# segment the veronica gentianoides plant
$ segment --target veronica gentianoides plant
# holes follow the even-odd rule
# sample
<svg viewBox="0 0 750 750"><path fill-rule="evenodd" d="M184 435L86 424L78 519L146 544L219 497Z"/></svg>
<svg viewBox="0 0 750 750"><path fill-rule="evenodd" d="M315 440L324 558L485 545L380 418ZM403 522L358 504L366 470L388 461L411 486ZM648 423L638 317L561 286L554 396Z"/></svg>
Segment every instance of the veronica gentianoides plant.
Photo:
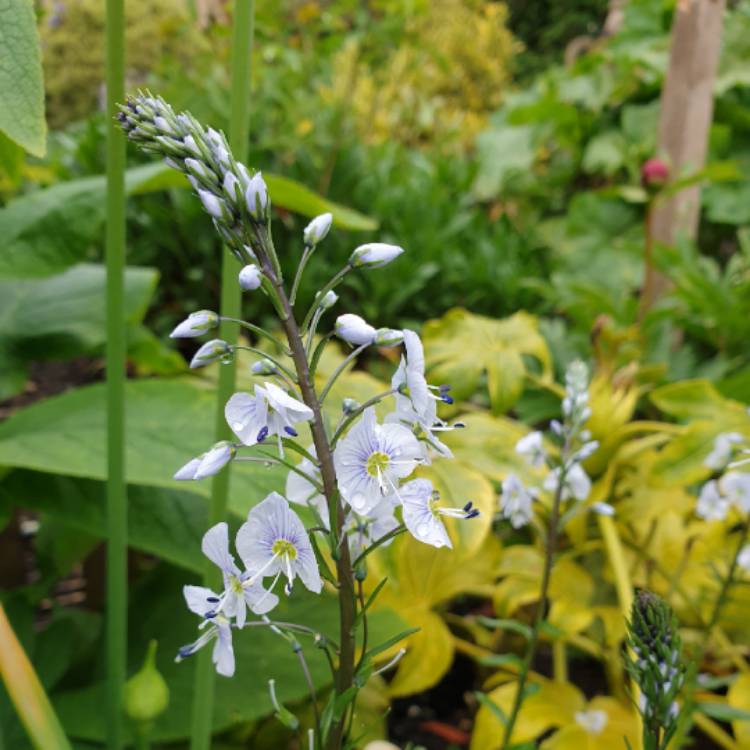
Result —
<svg viewBox="0 0 750 750"><path fill-rule="evenodd" d="M297 656L310 693L315 719L304 740L305 747L337 750L346 744L356 695L376 669L373 658L406 634L401 634L383 646L356 653L356 630L366 631L367 612L373 601L362 596L368 554L405 531L433 547L452 546L442 518L469 519L479 514L470 501L457 508L445 507L429 479L409 479L415 468L450 454L438 434L453 427L437 417L436 404L451 401L448 388L428 385L422 345L416 332L374 328L356 314L339 315L333 333L353 349L318 393L315 384L316 369L330 336L316 337L323 314L338 301L334 289L355 269L382 268L404 251L392 244L371 243L355 248L345 266L322 287L304 316L296 316L296 294L303 271L332 226L330 213L313 219L303 233L304 248L292 284L288 286L271 235L271 205L263 177L235 160L222 133L200 125L189 113L176 114L162 99L140 93L122 105L119 120L128 137L146 151L163 157L168 165L185 174L222 239L240 262L238 283L246 293L263 293L268 297L285 336L284 359L264 352L252 371L262 379L250 393L237 393L226 402L225 417L236 439L219 442L178 469L175 479L198 480L218 473L230 462L246 460L280 464L289 470L285 497L275 491L253 507L234 539L238 562L231 550L228 526L220 522L203 537L203 553L222 570L223 590L188 585L184 591L187 606L199 617L201 636L178 652L182 660L210 643L217 672L230 677L236 669L232 638L253 626L267 627L289 643ZM343 398L341 416L335 427L324 422L321 407L338 377L368 346L393 347L403 344L406 350L387 390L361 404ZM297 578L310 592L321 593L326 579L339 600L339 633L335 641L301 623L276 622L270 616L281 595L291 596ZM335 689L322 711L300 640L307 635L328 654ZM233 359L239 347L215 338L200 347L190 364L194 367ZM219 324L220 315L200 310L176 327L173 337L191 337L209 333ZM277 699L273 682L269 687L278 718L299 731L300 723ZM270 332L249 321L235 321L255 336L278 343ZM307 528L290 503L306 505L316 522ZM393 398L393 409L381 423L376 416L375 406ZM299 433L309 426L313 445ZM294 464L290 453L303 459Z"/></svg>

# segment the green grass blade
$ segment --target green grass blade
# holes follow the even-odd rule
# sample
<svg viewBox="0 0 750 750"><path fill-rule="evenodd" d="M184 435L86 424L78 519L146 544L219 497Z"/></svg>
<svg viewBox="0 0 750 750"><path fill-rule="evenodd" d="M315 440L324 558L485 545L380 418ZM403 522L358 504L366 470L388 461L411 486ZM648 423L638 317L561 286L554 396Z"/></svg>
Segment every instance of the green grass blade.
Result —
<svg viewBox="0 0 750 750"><path fill-rule="evenodd" d="M124 401L126 334L124 310L125 220L125 137L114 121L118 102L124 99L124 0L106 0L106 77L108 125L107 134L107 186L106 253L107 281L107 344L106 361L107 383L107 445L108 467L107 494L107 606L106 639L108 747L112 750L120 750L124 744L123 690L126 676L127 642L127 503L124 466Z"/></svg>
<svg viewBox="0 0 750 750"><path fill-rule="evenodd" d="M254 0L236 0L234 10L231 66L231 109L228 135L230 148L239 161L246 162L249 133L249 111L252 45L254 33ZM205 649L199 654L195 678L191 750L210 750L214 692L214 676L209 649ZM221 301L220 306L221 316L239 319L241 312L241 292L237 279L238 267L236 259L225 247L222 258ZM235 363L221 366L217 391L216 430L216 441L230 438L230 433L224 417L224 407L234 388L235 380ZM213 478L209 514L210 526L225 519L231 471L227 468ZM230 343L235 343L238 335L238 325L224 321L221 326L220 337ZM218 581L218 571L207 569L204 578L205 586L215 586Z"/></svg>

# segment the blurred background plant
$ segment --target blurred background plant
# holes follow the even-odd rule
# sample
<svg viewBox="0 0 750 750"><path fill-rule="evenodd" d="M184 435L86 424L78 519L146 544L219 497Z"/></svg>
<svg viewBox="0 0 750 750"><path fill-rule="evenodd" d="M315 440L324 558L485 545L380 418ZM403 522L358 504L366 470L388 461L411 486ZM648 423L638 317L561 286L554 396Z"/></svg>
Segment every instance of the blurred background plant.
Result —
<svg viewBox="0 0 750 750"><path fill-rule="evenodd" d="M567 524L530 696L517 724L518 740L551 748L612 747L613 736L638 736L619 656L629 604L612 562L620 558L630 584L659 593L676 611L688 655L702 653L695 747L750 748L747 585L737 586L716 628L705 634L738 518L709 523L693 513L699 486L712 474L703 462L721 432L749 434L750 352L746 344L750 301L750 1L728 4L701 195L700 229L695 238L654 246L653 263L672 283L651 309L639 316L649 194L641 184L641 166L658 152L659 101L667 68L674 1L658 0L547 2L288 0L258 4L249 162L269 174L281 262L301 252L298 240L309 216L331 208L338 223L303 282L300 299L307 301L356 244L376 238L405 245L397 275L363 274L341 289L340 311L358 309L372 324L421 329L433 382L451 382L466 429L445 438L457 457L448 476L426 469L444 495L471 496L484 513L470 537L454 536L455 557L398 541L373 563L395 586L380 615L384 631L397 619L421 628L392 681L372 680L358 721L366 735L438 748L467 745L489 750L512 698L517 665L538 592L541 540L527 529L511 530L493 520L500 485L510 471L530 479L513 446L530 429L558 416L562 373L576 356L593 363L591 431L601 447L585 464L594 484L588 501L613 504L612 530L585 514ZM104 735L103 719L86 709L100 696L104 441L101 353L105 342L102 252L104 137L101 3L66 0L37 7L50 130L46 157L28 155L0 132L0 414L8 419L0 426L0 600L63 724L75 741L97 745ZM130 674L139 670L152 638L159 639L157 665L170 687L169 709L155 723L153 740L184 744L191 673L174 669L170 657L191 626L173 615L179 584L200 565L191 553L205 524L205 490L177 488L169 469L201 447L192 437L210 429L213 402L202 378L184 376L184 358L166 337L177 322L218 298L218 242L188 189L131 151L128 157L128 467L133 605ZM218 128L228 121L231 3L140 0L127 3L128 75L132 86L145 85ZM280 747L288 736L273 720L261 673L294 674L295 664L273 640L258 639L238 659L258 664L258 673L219 688L215 725L224 747ZM237 518L280 479L270 470L237 473L230 504ZM0 732L6 747L25 748L24 734L0 688ZM347 385L364 399L384 388L375 366L349 373ZM280 681L281 697L305 717L304 695ZM251 320L260 308L248 298L244 311ZM323 628L332 610L315 611ZM597 735L602 710L610 723Z"/></svg>

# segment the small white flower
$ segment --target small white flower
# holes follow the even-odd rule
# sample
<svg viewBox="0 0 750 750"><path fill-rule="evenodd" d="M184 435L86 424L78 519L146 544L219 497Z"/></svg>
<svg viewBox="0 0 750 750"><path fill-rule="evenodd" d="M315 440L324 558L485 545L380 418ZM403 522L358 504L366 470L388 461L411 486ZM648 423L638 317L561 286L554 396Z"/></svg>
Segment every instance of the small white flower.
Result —
<svg viewBox="0 0 750 750"><path fill-rule="evenodd" d="M350 263L354 266L367 266L375 268L384 266L389 263L405 251L399 246L383 243L369 243L360 246L355 249L350 257Z"/></svg>
<svg viewBox="0 0 750 750"><path fill-rule="evenodd" d="M543 443L543 434L539 431L533 431L524 436L516 443L515 450L521 456L533 467L537 468L542 466L546 463L547 455Z"/></svg>
<svg viewBox="0 0 750 750"><path fill-rule="evenodd" d="M419 541L437 547L445 547L452 548L452 543L440 515L465 519L476 517L480 513L472 507L472 503L468 503L464 508L444 508L439 506L439 497L429 480L418 478L405 483L398 491L397 496L403 505L403 517L404 523L411 534Z"/></svg>
<svg viewBox="0 0 750 750"><path fill-rule="evenodd" d="M357 346L373 343L376 333L375 328L368 324L360 316L353 314L343 314L336 319L335 326L335 331L336 335L351 344Z"/></svg>
<svg viewBox="0 0 750 750"><path fill-rule="evenodd" d="M290 471L287 476L285 495L289 502L314 508L327 528L329 523L329 516L326 498L319 492L318 488L305 477L294 471ZM298 469L316 480L320 480L320 469L305 457L297 466ZM315 456L314 446L309 446L308 452Z"/></svg>
<svg viewBox="0 0 750 750"><path fill-rule="evenodd" d="M614 507L610 504L603 502L596 502L591 505L590 509L594 514L610 517L614 516L615 511Z"/></svg>
<svg viewBox="0 0 750 750"><path fill-rule="evenodd" d="M207 310L202 310L190 314L189 317L176 326L169 336L172 338L187 338L199 336L206 332L215 328L219 325L220 319L217 313Z"/></svg>
<svg viewBox="0 0 750 750"><path fill-rule="evenodd" d="M204 366L231 356L233 350L231 346L225 341L218 339L214 339L207 342L200 347L193 357L190 363L190 368L193 369Z"/></svg>
<svg viewBox="0 0 750 750"><path fill-rule="evenodd" d="M269 203L267 187L263 178L261 172L257 172L250 180L245 193L245 198L248 211L253 218L257 220L261 220L265 218L266 213Z"/></svg>
<svg viewBox="0 0 750 750"><path fill-rule="evenodd" d="M222 185L225 196L231 203L236 204L238 192L241 196L242 192L241 183L234 173L227 171L224 177L223 183Z"/></svg>
<svg viewBox="0 0 750 750"><path fill-rule="evenodd" d="M737 563L740 568L746 572L750 572L750 544L744 546L740 551L737 558Z"/></svg>
<svg viewBox="0 0 750 750"><path fill-rule="evenodd" d="M703 462L705 466L713 470L720 470L724 469L731 459L734 450L733 446L744 442L745 438L741 434L734 432L722 433L717 436L714 441L712 450L706 457Z"/></svg>
<svg viewBox="0 0 750 750"><path fill-rule="evenodd" d="M309 246L315 246L326 237L331 227L333 218L331 213L324 213L311 220L304 230L303 236L305 244Z"/></svg>
<svg viewBox="0 0 750 750"><path fill-rule="evenodd" d="M529 523L533 515L532 505L536 497L534 489L527 489L515 474L509 474L502 483L500 502L501 515L510 521L513 528L519 528Z"/></svg>
<svg viewBox="0 0 750 750"><path fill-rule="evenodd" d="M307 533L299 517L290 509L288 501L274 491L248 513L248 519L238 531L236 543L238 552L248 570L253 571L251 581L275 575L271 590L282 573L287 576L286 593L290 592L295 577L299 576L305 586L315 593L320 593L322 584L314 552Z"/></svg>
<svg viewBox="0 0 750 750"><path fill-rule="evenodd" d="M745 513L750 513L750 473L734 471L730 471L718 480L719 485L728 502L735 505L740 512Z"/></svg>
<svg viewBox="0 0 750 750"><path fill-rule="evenodd" d="M240 288L246 291L252 291L257 289L261 286L262 280L262 275L257 265L253 264L248 264L241 269L238 276Z"/></svg>
<svg viewBox="0 0 750 750"><path fill-rule="evenodd" d="M696 506L696 514L705 520L724 520L729 512L730 504L726 497L720 493L718 483L714 480L710 480L701 488Z"/></svg>
<svg viewBox="0 0 750 750"><path fill-rule="evenodd" d="M608 715L605 710L594 709L590 709L586 711L579 711L575 713L575 719L578 724L589 733L597 735L601 733L605 728L608 722Z"/></svg>
<svg viewBox="0 0 750 750"><path fill-rule="evenodd" d="M337 446L334 455L339 489L344 500L357 512L367 514L384 498L396 491L399 480L409 475L415 468L421 457L420 445L414 435L405 427L395 424L378 425L373 407L365 410L361 419Z"/></svg>
<svg viewBox="0 0 750 750"><path fill-rule="evenodd" d="M392 387L399 390L396 397L398 405L403 390L413 406L414 410L420 415L426 415L434 404L430 404L431 398L430 390L425 377L425 362L423 345L418 335L413 330L403 329L403 335L406 354L392 379Z"/></svg>
<svg viewBox="0 0 750 750"><path fill-rule="evenodd" d="M280 445L281 436L296 437L298 433L295 427L298 423L311 420L313 416L312 410L303 403L292 397L274 383L264 382L263 386L255 384L254 395L242 392L234 394L227 403L225 409L225 417L231 429L245 445L252 446L274 435L278 436Z"/></svg>
<svg viewBox="0 0 750 750"><path fill-rule="evenodd" d="M579 501L585 500L588 496L591 490L591 481L590 479L580 464L574 463L568 470L565 475L565 480L561 495L563 501L573 498ZM548 474L543 483L543 488L547 491L553 493L557 492L561 470L559 466Z"/></svg>
<svg viewBox="0 0 750 750"><path fill-rule="evenodd" d="M236 447L228 441L219 441L211 449L197 458L192 459L175 473L173 479L178 480L199 480L218 473L223 467L233 459L236 454Z"/></svg>

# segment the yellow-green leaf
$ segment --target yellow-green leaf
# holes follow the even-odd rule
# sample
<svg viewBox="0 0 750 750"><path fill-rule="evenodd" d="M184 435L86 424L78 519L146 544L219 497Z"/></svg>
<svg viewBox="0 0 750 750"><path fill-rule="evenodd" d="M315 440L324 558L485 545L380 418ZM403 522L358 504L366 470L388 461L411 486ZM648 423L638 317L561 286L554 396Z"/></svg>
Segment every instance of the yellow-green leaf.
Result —
<svg viewBox="0 0 750 750"><path fill-rule="evenodd" d="M31 663L16 636L0 603L0 674L8 694L25 728L34 747L40 750L70 750L70 745L40 681Z"/></svg>

